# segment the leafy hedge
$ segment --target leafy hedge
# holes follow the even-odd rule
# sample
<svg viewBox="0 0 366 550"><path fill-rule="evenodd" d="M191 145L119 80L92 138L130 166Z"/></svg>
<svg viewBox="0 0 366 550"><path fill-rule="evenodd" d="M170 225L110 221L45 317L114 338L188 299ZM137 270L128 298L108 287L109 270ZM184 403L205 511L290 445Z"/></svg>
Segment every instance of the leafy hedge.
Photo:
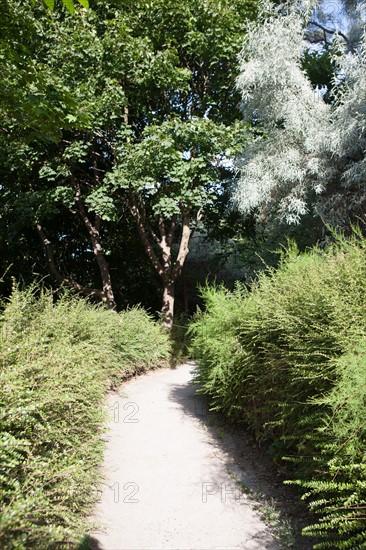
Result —
<svg viewBox="0 0 366 550"><path fill-rule="evenodd" d="M300 256L293 245L284 256L278 270L262 274L250 292L238 286L233 294L222 288L204 288L203 293L207 311L198 315L190 328L193 338L192 351L198 362L197 380L202 386L202 390L211 396L212 407L220 410L253 430L258 440L266 441L273 456L287 459L291 482L301 486L312 510L319 514L318 521L304 530L304 534L317 536L321 540L313 548L366 548L366 241L358 233L349 240L338 238L336 243L325 252L317 248Z"/></svg>
<svg viewBox="0 0 366 550"><path fill-rule="evenodd" d="M101 405L106 390L114 384L133 373L158 366L169 357L169 339L142 309L135 309L119 314L91 306L84 301L66 295L54 305L51 293L34 289L23 291L15 290L0 319L1 368L0 373L0 498L1 504L0 545L3 550L10 549L76 547L78 539L86 531L85 518L97 494L95 484L97 470L102 458L103 446L100 436L105 418Z"/></svg>

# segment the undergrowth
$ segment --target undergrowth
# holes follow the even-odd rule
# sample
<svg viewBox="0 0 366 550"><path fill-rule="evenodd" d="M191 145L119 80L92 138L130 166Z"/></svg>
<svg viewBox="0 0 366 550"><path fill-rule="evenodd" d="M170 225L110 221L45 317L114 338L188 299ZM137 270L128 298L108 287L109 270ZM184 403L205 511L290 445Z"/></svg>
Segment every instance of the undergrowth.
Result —
<svg viewBox="0 0 366 550"><path fill-rule="evenodd" d="M252 430L258 440L267 445L274 458L286 460L290 482L302 486L304 497L317 518L303 533L318 538L314 548L332 548L349 549L366 548L366 258L366 240L357 232L348 241L339 236L336 243L326 251L316 248L300 256L295 246L291 246L283 257L279 268L260 275L251 291L239 286L232 293L223 288L205 287L202 292L207 310L197 315L190 329L193 340L191 350L198 362L197 380L211 399L212 408L223 411L234 420L243 423Z"/></svg>
<svg viewBox="0 0 366 550"><path fill-rule="evenodd" d="M86 530L85 518L97 496L96 486L98 467L102 461L103 446L101 436L105 420L102 404L106 390L132 374L163 364L169 359L169 344L167 336L144 310L136 308L119 314L87 304L84 300L73 298L66 294L55 304L51 293L34 287L26 291L14 290L0 317L0 343L1 359L0 382L0 495L1 507L0 530L0 547L4 550L74 548Z"/></svg>

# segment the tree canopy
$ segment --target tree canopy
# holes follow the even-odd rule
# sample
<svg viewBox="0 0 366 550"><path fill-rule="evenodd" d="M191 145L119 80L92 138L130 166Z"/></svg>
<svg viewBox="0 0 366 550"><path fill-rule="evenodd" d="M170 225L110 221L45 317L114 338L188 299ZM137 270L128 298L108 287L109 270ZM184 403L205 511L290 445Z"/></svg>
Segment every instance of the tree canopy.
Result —
<svg viewBox="0 0 366 550"><path fill-rule="evenodd" d="M2 207L2 243L9 249L18 239L37 234L44 249L46 263L57 282L99 299L113 309L116 304L115 292L120 293L120 263L128 273L135 259L119 258L122 241L134 242L133 248L144 250L170 296L171 309L174 299L174 283L181 271L188 248L189 236L203 214L225 195L234 175L232 158L247 136L238 107L239 95L234 81L238 73L237 60L248 21L256 16L255 0L215 1L192 0L188 2L154 0L149 4L94 1L88 10L80 9L75 16L62 9L48 10L42 3L28 4L6 0L6 17L2 21L2 48L5 71L0 87L3 128L0 138L4 153L0 163L4 201ZM44 269L37 260L37 269ZM160 272L154 258L160 262Z"/></svg>

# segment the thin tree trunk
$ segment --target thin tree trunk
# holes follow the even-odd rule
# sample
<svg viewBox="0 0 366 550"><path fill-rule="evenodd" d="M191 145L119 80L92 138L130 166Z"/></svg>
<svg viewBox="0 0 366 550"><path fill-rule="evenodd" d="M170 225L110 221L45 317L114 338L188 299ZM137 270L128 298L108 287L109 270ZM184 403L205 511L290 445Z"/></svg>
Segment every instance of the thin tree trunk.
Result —
<svg viewBox="0 0 366 550"><path fill-rule="evenodd" d="M103 289L103 293L102 300L107 309L116 309L116 304L113 291L111 279L109 271L109 267L106 261L103 252L98 260L97 254L96 256L100 271L102 280Z"/></svg>
<svg viewBox="0 0 366 550"><path fill-rule="evenodd" d="M175 287L174 282L170 281L166 281L163 285L163 293L162 316L162 322L165 329L170 331L173 325L174 311L175 291Z"/></svg>
<svg viewBox="0 0 366 550"><path fill-rule="evenodd" d="M116 306L108 264L105 257L100 241L100 236L99 229L101 220L97 213L95 219L95 224L93 225L87 214L79 192L76 193L76 201L81 218L88 231L92 245L94 254L98 265L102 281L102 285L103 289L102 294L102 300L105 306L109 309L116 309Z"/></svg>
<svg viewBox="0 0 366 550"><path fill-rule="evenodd" d="M102 300L105 306L109 309L116 309L116 306L108 264L98 238L94 239L91 237L93 247L93 251L100 271L102 282L103 291L103 295Z"/></svg>

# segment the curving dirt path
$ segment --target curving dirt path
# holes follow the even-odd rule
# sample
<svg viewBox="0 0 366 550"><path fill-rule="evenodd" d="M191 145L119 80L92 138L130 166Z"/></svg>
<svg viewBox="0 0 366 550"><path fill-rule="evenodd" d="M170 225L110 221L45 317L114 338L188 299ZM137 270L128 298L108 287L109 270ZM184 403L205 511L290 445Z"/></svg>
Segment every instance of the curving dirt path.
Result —
<svg viewBox="0 0 366 550"><path fill-rule="evenodd" d="M232 550L236 549L259 550L275 550L279 548L267 526L253 508L253 504L234 481L233 476L238 474L238 467L208 427L204 398L195 395L195 387L191 384L193 365L188 363L173 369L163 369L152 372L124 384L119 394L109 394L108 401L112 417L107 436L108 440L104 463L105 481L96 513L96 519L105 527L92 534L93 548L102 550Z"/></svg>

